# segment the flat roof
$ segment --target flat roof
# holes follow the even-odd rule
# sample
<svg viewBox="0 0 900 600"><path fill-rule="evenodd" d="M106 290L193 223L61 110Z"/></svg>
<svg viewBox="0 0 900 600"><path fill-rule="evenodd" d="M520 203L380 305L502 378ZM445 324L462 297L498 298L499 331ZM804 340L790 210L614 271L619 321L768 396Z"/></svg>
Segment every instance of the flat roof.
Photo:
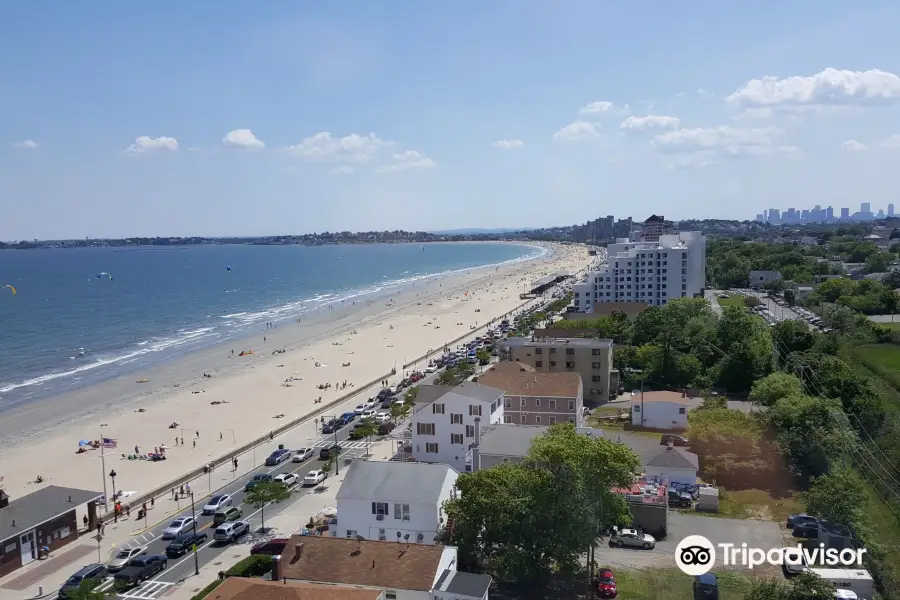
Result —
<svg viewBox="0 0 900 600"><path fill-rule="evenodd" d="M482 427L479 450L482 455L489 455L515 457L525 457L530 450L533 440L547 431L548 426L530 425L499 424Z"/></svg>
<svg viewBox="0 0 900 600"><path fill-rule="evenodd" d="M4 540L31 530L36 526L52 519L90 501L95 500L104 495L100 492L50 485L23 497L10 500L9 505L0 510L0 539Z"/></svg>
<svg viewBox="0 0 900 600"><path fill-rule="evenodd" d="M453 468L444 464L414 463L402 461L353 461L346 472L336 496L336 500L368 500L374 502L398 502L436 504L440 501L441 495L448 478L456 479L457 474Z"/></svg>

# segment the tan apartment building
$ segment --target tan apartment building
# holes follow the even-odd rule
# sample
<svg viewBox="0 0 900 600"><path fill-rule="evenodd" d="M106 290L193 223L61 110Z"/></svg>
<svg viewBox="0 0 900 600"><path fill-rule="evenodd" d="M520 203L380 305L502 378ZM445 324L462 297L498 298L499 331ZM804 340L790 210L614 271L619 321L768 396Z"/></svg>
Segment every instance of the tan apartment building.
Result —
<svg viewBox="0 0 900 600"><path fill-rule="evenodd" d="M495 364L478 378L478 383L505 391L503 422L527 425L552 425L556 423L568 422L580 427L583 404L583 386L580 374L575 372L539 372L524 363L512 361L502 361Z"/></svg>
<svg viewBox="0 0 900 600"><path fill-rule="evenodd" d="M530 338L514 337L503 341L500 345L501 360L516 361L532 367L538 372L551 373L577 373L581 376L584 402L590 405L603 404L616 394L618 386L618 373L612 370L613 354L613 339L557 338Z"/></svg>

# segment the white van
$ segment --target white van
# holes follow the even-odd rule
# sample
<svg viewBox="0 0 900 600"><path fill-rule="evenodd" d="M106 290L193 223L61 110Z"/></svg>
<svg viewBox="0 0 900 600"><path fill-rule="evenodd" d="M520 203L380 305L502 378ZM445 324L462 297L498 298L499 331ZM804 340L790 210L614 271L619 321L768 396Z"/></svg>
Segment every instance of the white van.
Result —
<svg viewBox="0 0 900 600"><path fill-rule="evenodd" d="M870 574L865 569L840 569L818 568L811 568L809 571L818 575L827 581L831 582L837 590L848 590L854 592L860 600L872 600L874 597L874 583Z"/></svg>

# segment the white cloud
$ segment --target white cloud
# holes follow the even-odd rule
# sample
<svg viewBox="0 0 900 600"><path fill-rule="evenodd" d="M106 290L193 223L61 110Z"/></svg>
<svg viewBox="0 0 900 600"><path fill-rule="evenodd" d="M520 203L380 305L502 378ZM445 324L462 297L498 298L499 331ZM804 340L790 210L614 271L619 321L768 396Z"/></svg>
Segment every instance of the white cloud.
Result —
<svg viewBox="0 0 900 600"><path fill-rule="evenodd" d="M587 104L578 113L584 115L594 114L613 113L618 110L614 104L614 103L607 101L598 101Z"/></svg>
<svg viewBox="0 0 900 600"><path fill-rule="evenodd" d="M436 167L436 162L419 152L410 150L400 153L393 154L393 159L396 163L384 165L375 169L374 172L379 173L386 173L410 170L425 169L431 169Z"/></svg>
<svg viewBox="0 0 900 600"><path fill-rule="evenodd" d="M341 166L332 170L331 173L335 175L352 175L356 172L352 167L348 166Z"/></svg>
<svg viewBox="0 0 900 600"><path fill-rule="evenodd" d="M742 120L763 120L772 118L773 114L773 110L770 108L752 108L744 111L735 117L735 119Z"/></svg>
<svg viewBox="0 0 900 600"><path fill-rule="evenodd" d="M900 134L895 134L882 141L880 144L881 147L888 148L900 148Z"/></svg>
<svg viewBox="0 0 900 600"><path fill-rule="evenodd" d="M734 106L745 107L769 107L797 105L874 105L900 102L900 77L892 73L874 69L863 72L828 68L812 76L796 76L784 78L769 76L749 81L725 99Z"/></svg>
<svg viewBox="0 0 900 600"><path fill-rule="evenodd" d="M265 148L265 143L257 138L250 129L239 129L228 132L222 140L223 144L230 147L237 148L255 150L260 150Z"/></svg>
<svg viewBox="0 0 900 600"><path fill-rule="evenodd" d="M130 154L151 152L159 150L174 151L178 149L178 143L176 139L169 137L162 136L157 138L153 138L148 136L139 136L132 145L128 146L125 151Z"/></svg>
<svg viewBox="0 0 900 600"><path fill-rule="evenodd" d="M854 152L860 152L865 151L868 149L866 145L859 142L851 139L846 141L842 143L843 148L849 151Z"/></svg>
<svg viewBox="0 0 900 600"><path fill-rule="evenodd" d="M498 140L492 144L493 147L503 149L511 149L520 148L524 146L524 141L516 139L508 140Z"/></svg>
<svg viewBox="0 0 900 600"><path fill-rule="evenodd" d="M600 133L600 124L595 122L577 121L562 128L553 135L554 139L570 141L589 139L599 137Z"/></svg>
<svg viewBox="0 0 900 600"><path fill-rule="evenodd" d="M703 97L711 95L711 92L703 88L699 88L696 93L698 94L696 95Z"/></svg>
<svg viewBox="0 0 900 600"><path fill-rule="evenodd" d="M680 121L677 117L667 116L662 116L649 115L642 117L638 117L630 116L620 123L620 129L627 131L637 132L658 129L673 129L679 127Z"/></svg>
<svg viewBox="0 0 900 600"><path fill-rule="evenodd" d="M800 150L793 146L776 144L775 137L778 131L772 128L758 129L739 129L724 126L715 128L683 129L658 135L650 142L658 152L683 155L676 162L676 167L687 167L710 166L721 164L724 160L750 156L779 155L793 157L801 155Z"/></svg>
<svg viewBox="0 0 900 600"><path fill-rule="evenodd" d="M373 132L363 136L354 133L341 138L336 138L329 132L320 132L303 140L300 144L288 147L286 151L299 158L307 160L343 160L357 162L366 162L372 159L381 149L393 146L394 142L379 139Z"/></svg>
<svg viewBox="0 0 900 600"><path fill-rule="evenodd" d="M39 145L38 143L32 140L28 139L29 140L24 140L19 142L13 143L14 147L22 149L36 149Z"/></svg>

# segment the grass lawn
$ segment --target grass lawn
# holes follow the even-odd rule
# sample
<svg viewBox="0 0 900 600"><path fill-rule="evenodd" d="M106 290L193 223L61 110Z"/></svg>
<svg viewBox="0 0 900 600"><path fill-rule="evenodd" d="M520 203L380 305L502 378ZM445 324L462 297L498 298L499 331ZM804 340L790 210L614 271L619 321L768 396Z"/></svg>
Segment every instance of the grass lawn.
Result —
<svg viewBox="0 0 900 600"><path fill-rule="evenodd" d="M727 298L716 298L720 306L744 306L744 296L738 295L731 295Z"/></svg>
<svg viewBox="0 0 900 600"><path fill-rule="evenodd" d="M784 497L775 497L769 492L764 490L748 489L750 490L725 491L720 497L719 512L717 516L728 518L771 520L777 523L784 523L789 515L804 512L805 504L796 492Z"/></svg>
<svg viewBox="0 0 900 600"><path fill-rule="evenodd" d="M893 331L900 331L900 314L895 317L895 322L884 322L876 323L877 325L885 327Z"/></svg>
<svg viewBox="0 0 900 600"><path fill-rule="evenodd" d="M900 346L892 344L875 344L871 345L861 345L856 348L856 354L865 366L885 379L896 389L900 390Z"/></svg>
<svg viewBox="0 0 900 600"><path fill-rule="evenodd" d="M634 435L659 440L661 436L661 432L657 431L650 431L626 428L622 422L612 422L600 419L591 418L587 420L589 426L612 431L622 432L622 435L627 436Z"/></svg>
<svg viewBox="0 0 900 600"><path fill-rule="evenodd" d="M688 599L693 597L693 578L686 575L676 568L669 569L644 569L627 571L614 568L618 592L618 600L643 600ZM744 573L732 572L716 572L719 582L719 600L742 600L752 585L753 579Z"/></svg>

